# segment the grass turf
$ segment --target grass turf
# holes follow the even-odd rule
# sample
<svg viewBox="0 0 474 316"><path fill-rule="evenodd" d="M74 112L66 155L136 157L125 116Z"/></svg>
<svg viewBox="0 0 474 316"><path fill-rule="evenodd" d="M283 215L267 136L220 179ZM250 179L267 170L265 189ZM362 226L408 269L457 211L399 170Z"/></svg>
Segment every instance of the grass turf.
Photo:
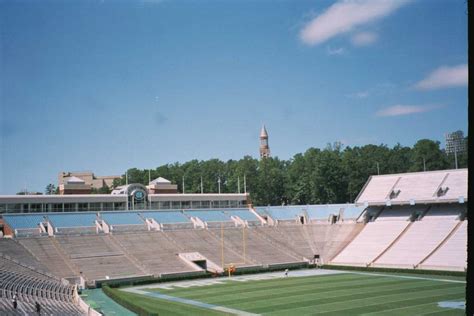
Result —
<svg viewBox="0 0 474 316"><path fill-rule="evenodd" d="M150 289L146 291L155 291L159 293L258 314L269 315L412 315L464 315L464 311L460 309L440 308L437 302L446 301L464 301L465 293L465 284L432 280L400 278L393 274L384 276L376 275L346 273L342 274L274 279L257 281L237 282L229 281L224 284L220 284L197 287L165 289ZM224 313L160 299L119 291L122 297L142 306L146 306L150 312L157 312L161 315L178 315L183 313L189 315L224 315ZM419 276L427 278L430 276Z"/></svg>

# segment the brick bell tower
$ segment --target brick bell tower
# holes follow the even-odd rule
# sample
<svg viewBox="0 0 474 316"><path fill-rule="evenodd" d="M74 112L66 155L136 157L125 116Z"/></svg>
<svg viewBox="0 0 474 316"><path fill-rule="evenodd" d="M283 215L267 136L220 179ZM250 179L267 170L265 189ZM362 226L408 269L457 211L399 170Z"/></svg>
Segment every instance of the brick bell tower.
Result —
<svg viewBox="0 0 474 316"><path fill-rule="evenodd" d="M263 124L260 134L260 158L266 158L270 157L270 149L268 143L268 134L264 125Z"/></svg>

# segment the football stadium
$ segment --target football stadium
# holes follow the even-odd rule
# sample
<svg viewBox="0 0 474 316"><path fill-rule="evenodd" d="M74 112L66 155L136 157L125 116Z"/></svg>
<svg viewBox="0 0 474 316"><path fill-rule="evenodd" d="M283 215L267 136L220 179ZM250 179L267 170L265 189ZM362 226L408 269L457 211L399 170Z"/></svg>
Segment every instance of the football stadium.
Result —
<svg viewBox="0 0 474 316"><path fill-rule="evenodd" d="M469 112L468 16L474 0L252 0L68 0L0 0L0 316L92 316L235 315L239 316L362 315L367 316L474 315L473 271L469 224L468 198Z"/></svg>
<svg viewBox="0 0 474 316"><path fill-rule="evenodd" d="M34 312L37 301L48 315L112 315L116 314L163 315L279 315L298 314L352 315L359 314L410 315L439 314L444 315L463 315L465 300L465 273L467 265L467 169L447 170L370 176L353 204L340 204L260 207L256 206L215 208L140 210L13 213L3 213L1 220L4 236L0 240L1 279L0 288L0 310L6 315L28 315Z"/></svg>

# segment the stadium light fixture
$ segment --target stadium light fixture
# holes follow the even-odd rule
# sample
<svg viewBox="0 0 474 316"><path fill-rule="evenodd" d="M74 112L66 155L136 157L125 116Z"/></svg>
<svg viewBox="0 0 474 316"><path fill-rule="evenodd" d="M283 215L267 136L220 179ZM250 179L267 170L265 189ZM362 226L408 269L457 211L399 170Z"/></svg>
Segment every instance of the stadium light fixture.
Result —
<svg viewBox="0 0 474 316"><path fill-rule="evenodd" d="M414 199L410 199L410 204L411 206L415 205L415 200Z"/></svg>
<svg viewBox="0 0 474 316"><path fill-rule="evenodd" d="M464 197L462 196L461 195L458 199L458 201L460 204L464 204Z"/></svg>
<svg viewBox="0 0 474 316"><path fill-rule="evenodd" d="M391 200L386 200L386 206L391 206Z"/></svg>

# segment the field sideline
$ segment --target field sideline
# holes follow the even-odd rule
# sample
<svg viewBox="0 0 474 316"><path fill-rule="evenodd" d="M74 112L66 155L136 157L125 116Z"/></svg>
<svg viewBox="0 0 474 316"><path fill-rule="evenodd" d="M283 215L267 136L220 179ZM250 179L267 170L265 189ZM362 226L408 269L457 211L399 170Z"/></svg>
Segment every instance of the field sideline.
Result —
<svg viewBox="0 0 474 316"><path fill-rule="evenodd" d="M464 315L465 281L458 277L402 275L383 273L374 273L322 270L290 271L290 277L284 277L282 272L213 279L193 280L125 288L120 290L114 289L115 293L123 299L161 315L296 315Z"/></svg>

